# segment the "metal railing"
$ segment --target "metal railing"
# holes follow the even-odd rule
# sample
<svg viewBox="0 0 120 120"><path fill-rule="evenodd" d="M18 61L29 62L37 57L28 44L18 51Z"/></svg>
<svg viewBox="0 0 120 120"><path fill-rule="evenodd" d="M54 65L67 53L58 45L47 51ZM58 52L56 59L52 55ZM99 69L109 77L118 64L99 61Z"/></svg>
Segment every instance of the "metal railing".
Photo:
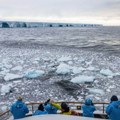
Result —
<svg viewBox="0 0 120 120"><path fill-rule="evenodd" d="M33 114L34 110L36 110L37 109L37 107L40 104L44 102L30 102L30 103L26 103L27 106L28 106L29 109ZM100 106L97 106L103 109L100 109L100 111L102 112L102 114L105 114L105 105L108 105L109 103L108 102L95 102L93 103L95 105L96 108L96 105L100 105ZM74 105L76 107L76 110L77 110L77 106L82 106L82 104L84 104L84 102L66 102L67 104L69 104L69 105ZM9 116L10 115L10 110L7 110L6 112L0 114L0 118L4 116L7 116L7 115ZM61 102L54 102L60 104ZM35 109L34 108L35 107ZM36 106L37 105L37 106ZM76 105L76 106L75 105Z"/></svg>

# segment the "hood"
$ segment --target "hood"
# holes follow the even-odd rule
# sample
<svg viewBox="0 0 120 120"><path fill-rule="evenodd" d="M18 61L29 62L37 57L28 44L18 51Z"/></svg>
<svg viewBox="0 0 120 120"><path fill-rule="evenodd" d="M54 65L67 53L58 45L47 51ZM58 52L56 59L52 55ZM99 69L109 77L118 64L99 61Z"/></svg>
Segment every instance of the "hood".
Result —
<svg viewBox="0 0 120 120"><path fill-rule="evenodd" d="M90 98L86 98L88 99L85 99L85 105L91 105L92 104L92 100Z"/></svg>

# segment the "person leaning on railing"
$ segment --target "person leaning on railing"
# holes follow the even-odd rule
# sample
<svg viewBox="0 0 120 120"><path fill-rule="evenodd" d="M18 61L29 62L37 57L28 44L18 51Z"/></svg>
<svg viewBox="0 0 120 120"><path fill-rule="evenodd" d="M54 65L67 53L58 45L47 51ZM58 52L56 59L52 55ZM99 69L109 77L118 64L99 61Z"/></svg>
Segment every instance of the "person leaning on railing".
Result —
<svg viewBox="0 0 120 120"><path fill-rule="evenodd" d="M118 99L116 95L113 95L111 98L111 102L110 103L106 109L106 113L107 113L110 119L111 120L120 120L120 101L118 101Z"/></svg>
<svg viewBox="0 0 120 120"><path fill-rule="evenodd" d="M48 113L49 114L57 114L57 112L58 108L55 107L50 104L49 105L50 99L49 99L44 103L44 107L45 109Z"/></svg>
<svg viewBox="0 0 120 120"><path fill-rule="evenodd" d="M96 110L94 104L93 104L91 99L90 98L86 98L88 99L85 99L85 102L83 106L82 104L83 116L86 117L94 117L93 111L94 112Z"/></svg>
<svg viewBox="0 0 120 120"><path fill-rule="evenodd" d="M81 114L73 110L70 110L69 106L66 104L68 103L62 102L61 105L54 102L55 101L50 101L50 104L55 107L59 109L60 111L61 109L61 113L59 114L71 115L75 115L79 116Z"/></svg>
<svg viewBox="0 0 120 120"><path fill-rule="evenodd" d="M18 97L17 101L11 106L10 110L13 115L14 119L18 119L26 117L25 116L29 111L27 107L23 101L22 102L22 97Z"/></svg>
<svg viewBox="0 0 120 120"><path fill-rule="evenodd" d="M39 115L48 114L48 113L44 108L43 104L41 104L38 106L38 110L37 110L31 115L34 116Z"/></svg>

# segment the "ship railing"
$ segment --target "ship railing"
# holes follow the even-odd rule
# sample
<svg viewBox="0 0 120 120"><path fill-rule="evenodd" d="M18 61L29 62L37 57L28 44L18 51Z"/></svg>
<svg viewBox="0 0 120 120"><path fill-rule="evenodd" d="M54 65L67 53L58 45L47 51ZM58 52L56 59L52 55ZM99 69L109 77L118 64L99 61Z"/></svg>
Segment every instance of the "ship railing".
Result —
<svg viewBox="0 0 120 120"><path fill-rule="evenodd" d="M109 103L107 102L95 102L93 103L97 111L100 111L95 113L95 114L99 115L97 116L101 115L106 116L104 118L107 116L105 112L105 110ZM39 104L44 103L42 102L29 102L31 103L26 103L26 104L28 107L30 112L29 112L28 116L31 116L34 111L38 108ZM82 113L81 106L85 103L83 102L67 102L65 103L69 104L70 108L76 110L81 113ZM6 112L0 113L0 119L1 120L1 119L4 120L4 118L8 118L8 115L10 118L11 114L11 113L9 109L5 111ZM60 104L62 103L60 102L54 102Z"/></svg>

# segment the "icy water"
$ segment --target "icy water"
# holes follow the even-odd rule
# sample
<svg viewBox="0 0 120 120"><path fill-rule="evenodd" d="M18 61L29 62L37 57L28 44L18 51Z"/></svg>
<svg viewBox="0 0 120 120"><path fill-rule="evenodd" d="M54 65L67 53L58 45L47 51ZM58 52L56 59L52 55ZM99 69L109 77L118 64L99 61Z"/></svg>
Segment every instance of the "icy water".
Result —
<svg viewBox="0 0 120 120"><path fill-rule="evenodd" d="M9 106L15 100L18 95L22 95L27 102L34 101L43 101L49 98L53 99L56 101L64 100L69 101L83 101L85 97L91 97L95 101L108 101L112 94L117 94L120 98L120 91L119 93L120 83L120 27L101 27L99 28L45 28L7 29L0 29L0 90L1 98L0 96L1 105L7 104ZM40 75L38 78L30 79L26 77L26 73L33 70L42 70L44 73L44 75Z"/></svg>

